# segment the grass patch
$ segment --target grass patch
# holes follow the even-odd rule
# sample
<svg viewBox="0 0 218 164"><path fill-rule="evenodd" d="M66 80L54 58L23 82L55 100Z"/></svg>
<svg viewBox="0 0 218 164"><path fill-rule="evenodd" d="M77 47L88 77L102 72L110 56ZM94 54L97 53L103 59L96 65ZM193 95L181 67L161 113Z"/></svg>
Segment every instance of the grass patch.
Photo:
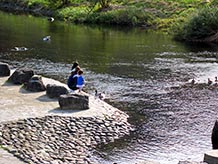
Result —
<svg viewBox="0 0 218 164"><path fill-rule="evenodd" d="M42 0L30 0L32 1L28 1L28 6L31 6L29 7L36 5L41 5L46 7L50 6L49 5L48 1Z"/></svg>
<svg viewBox="0 0 218 164"><path fill-rule="evenodd" d="M88 10L89 11L87 7L83 6L78 6L80 7L67 7L63 9L58 10L57 15L58 18L63 20L75 22L79 22L81 23L85 22L86 18L88 14Z"/></svg>

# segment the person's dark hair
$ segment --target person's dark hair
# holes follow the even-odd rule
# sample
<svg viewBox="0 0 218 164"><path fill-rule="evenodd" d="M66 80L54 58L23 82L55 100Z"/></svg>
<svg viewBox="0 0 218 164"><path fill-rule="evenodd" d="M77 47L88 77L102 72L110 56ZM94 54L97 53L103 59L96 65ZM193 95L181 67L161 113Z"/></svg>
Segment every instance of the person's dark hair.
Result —
<svg viewBox="0 0 218 164"><path fill-rule="evenodd" d="M80 67L78 65L77 67L72 70L71 69L71 74L77 74L80 69Z"/></svg>
<svg viewBox="0 0 218 164"><path fill-rule="evenodd" d="M79 75L83 74L83 71L80 69L78 72Z"/></svg>
<svg viewBox="0 0 218 164"><path fill-rule="evenodd" d="M79 63L78 62L74 62L72 67L71 70L75 69L78 65L79 67Z"/></svg>

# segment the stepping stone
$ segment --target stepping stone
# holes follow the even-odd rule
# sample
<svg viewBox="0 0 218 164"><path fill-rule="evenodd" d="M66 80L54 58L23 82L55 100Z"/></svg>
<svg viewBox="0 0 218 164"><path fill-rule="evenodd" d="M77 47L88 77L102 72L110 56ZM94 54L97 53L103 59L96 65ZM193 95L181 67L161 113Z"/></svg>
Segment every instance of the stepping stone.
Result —
<svg viewBox="0 0 218 164"><path fill-rule="evenodd" d="M58 100L59 102L60 108L63 109L69 109L82 110L89 109L89 96L80 94L64 94L66 95L61 95Z"/></svg>

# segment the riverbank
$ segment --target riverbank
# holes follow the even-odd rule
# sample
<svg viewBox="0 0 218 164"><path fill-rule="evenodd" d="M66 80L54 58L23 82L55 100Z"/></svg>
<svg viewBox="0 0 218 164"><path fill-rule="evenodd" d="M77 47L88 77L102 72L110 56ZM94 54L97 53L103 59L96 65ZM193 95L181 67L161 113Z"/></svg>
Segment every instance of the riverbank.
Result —
<svg viewBox="0 0 218 164"><path fill-rule="evenodd" d="M170 33L174 31L179 27L186 21L195 13L200 9L208 5L214 5L209 1L204 1L200 0L194 1L173 1L169 0L157 1L148 0L144 1L116 1L110 2L108 8L103 8L98 3L94 4L88 1L71 1L67 4L57 6L58 2L50 3L48 1L38 0L31 0L25 1L19 0L15 2L11 0L0 0L0 9L8 12L25 13L30 13L34 15L42 16L51 16L57 19L65 21L77 23L96 24L116 25L123 26L130 26L141 27L145 29L150 29L164 31Z"/></svg>

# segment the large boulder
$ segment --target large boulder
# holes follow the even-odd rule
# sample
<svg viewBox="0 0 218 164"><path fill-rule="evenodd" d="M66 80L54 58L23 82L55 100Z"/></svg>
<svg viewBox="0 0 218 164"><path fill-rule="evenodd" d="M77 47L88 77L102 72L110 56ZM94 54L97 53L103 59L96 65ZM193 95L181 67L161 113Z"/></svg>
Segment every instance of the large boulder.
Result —
<svg viewBox="0 0 218 164"><path fill-rule="evenodd" d="M30 80L26 83L24 83L25 90L26 89L30 91L36 92L45 91L46 89L45 85L43 84L42 77L37 75L33 75L35 76L32 76Z"/></svg>
<svg viewBox="0 0 218 164"><path fill-rule="evenodd" d="M25 68L21 68L21 69L14 70L16 71L9 77L8 81L13 83L16 84L23 84L28 82L34 74L34 71L30 69Z"/></svg>
<svg viewBox="0 0 218 164"><path fill-rule="evenodd" d="M216 119L216 121L213 128L212 133L211 139L212 143L212 148L214 149L218 149L218 122Z"/></svg>
<svg viewBox="0 0 218 164"><path fill-rule="evenodd" d="M60 86L53 84L48 84L46 87L46 95L51 98L57 98L61 95L66 94L68 94L68 92L67 88L63 87L65 86Z"/></svg>
<svg viewBox="0 0 218 164"><path fill-rule="evenodd" d="M0 62L0 75L1 77L6 76L10 76L10 72L9 65L6 63L4 63Z"/></svg>
<svg viewBox="0 0 218 164"><path fill-rule="evenodd" d="M59 104L61 109L69 109L82 110L89 109L89 96L81 94L64 94L66 95L61 95L58 100Z"/></svg>

